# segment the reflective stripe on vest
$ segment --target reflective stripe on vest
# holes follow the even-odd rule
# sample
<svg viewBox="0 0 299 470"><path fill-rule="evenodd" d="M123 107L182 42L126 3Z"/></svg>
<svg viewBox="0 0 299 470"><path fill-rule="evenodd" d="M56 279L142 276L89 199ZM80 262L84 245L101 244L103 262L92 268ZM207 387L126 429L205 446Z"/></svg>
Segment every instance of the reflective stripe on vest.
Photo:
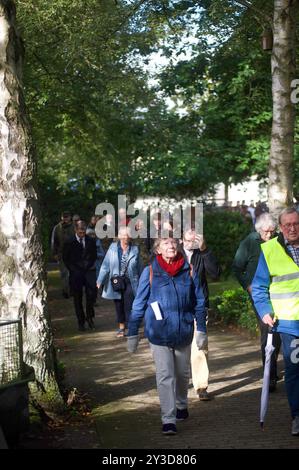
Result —
<svg viewBox="0 0 299 470"><path fill-rule="evenodd" d="M299 268L289 255L287 255L284 249L278 241L277 242L277 237L262 244L261 248L264 254L271 278L269 289L270 298L274 312L276 318L284 320L299 320Z"/></svg>

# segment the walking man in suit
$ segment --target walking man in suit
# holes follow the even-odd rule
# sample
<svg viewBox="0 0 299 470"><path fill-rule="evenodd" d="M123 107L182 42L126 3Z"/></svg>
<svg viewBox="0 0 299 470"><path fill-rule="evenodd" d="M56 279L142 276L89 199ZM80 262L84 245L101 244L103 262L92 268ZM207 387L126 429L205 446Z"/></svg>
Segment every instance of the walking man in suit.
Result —
<svg viewBox="0 0 299 470"><path fill-rule="evenodd" d="M77 318L79 331L84 331L86 321L90 329L94 329L94 305L96 294L96 279L95 262L97 258L96 248L96 244L94 239L86 235L86 223L80 220L75 227L75 235L65 243L63 251L63 260L70 273L70 287L74 300L75 311ZM86 305L86 315L83 306L83 287L85 287Z"/></svg>

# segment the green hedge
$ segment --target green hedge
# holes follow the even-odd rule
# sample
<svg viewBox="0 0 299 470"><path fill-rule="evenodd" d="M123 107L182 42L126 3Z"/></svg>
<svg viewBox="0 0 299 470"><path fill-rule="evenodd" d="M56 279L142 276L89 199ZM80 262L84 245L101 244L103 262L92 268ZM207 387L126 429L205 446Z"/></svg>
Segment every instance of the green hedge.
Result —
<svg viewBox="0 0 299 470"><path fill-rule="evenodd" d="M255 335L259 331L258 322L247 293L241 288L238 289L226 290L220 296L212 298L211 305L217 315L222 319L225 324L232 324L246 329Z"/></svg>
<svg viewBox="0 0 299 470"><path fill-rule="evenodd" d="M222 210L216 210L214 211L204 212L203 227L204 235L208 245L213 251L219 262L222 268L222 272L225 277L231 273L232 262L240 242L243 239L252 231L253 227L251 223L244 220L239 213Z"/></svg>

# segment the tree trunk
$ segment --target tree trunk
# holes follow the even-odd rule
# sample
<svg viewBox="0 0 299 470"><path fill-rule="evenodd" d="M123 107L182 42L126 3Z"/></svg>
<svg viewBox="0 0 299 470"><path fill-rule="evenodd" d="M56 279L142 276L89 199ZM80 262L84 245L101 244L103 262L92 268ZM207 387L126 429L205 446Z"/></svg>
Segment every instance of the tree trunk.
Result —
<svg viewBox="0 0 299 470"><path fill-rule="evenodd" d="M62 404L62 400L55 377L55 360L53 342L46 304L46 293L45 276L39 227L39 219L37 195L35 188L35 166L28 122L26 116L21 80L23 46L15 28L15 6L12 0L0 0L0 136L0 273L0 319L22 318L24 346L24 361L35 369L36 382L32 388L36 398L40 403L58 405Z"/></svg>
<svg viewBox="0 0 299 470"><path fill-rule="evenodd" d="M276 215L286 206L292 205L293 201L293 164L294 142L295 110L295 106L291 101L291 94L292 92L291 83L295 76L296 67L295 60L296 50L295 46L296 42L296 23L298 12L298 0L274 0L273 44L273 48L271 62L272 76L273 116L271 142L271 148L269 170L269 181L268 196L270 211Z"/></svg>

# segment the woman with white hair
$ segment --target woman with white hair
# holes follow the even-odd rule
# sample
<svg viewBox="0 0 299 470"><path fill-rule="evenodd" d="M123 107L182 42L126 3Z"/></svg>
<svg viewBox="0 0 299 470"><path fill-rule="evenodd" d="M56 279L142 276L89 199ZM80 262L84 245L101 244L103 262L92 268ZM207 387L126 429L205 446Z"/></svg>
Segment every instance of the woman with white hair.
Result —
<svg viewBox="0 0 299 470"><path fill-rule="evenodd" d="M232 269L241 286L248 292L251 302L259 324L261 335L261 347L263 366L265 362L265 349L267 341L268 327L260 319L254 306L251 295L252 293L251 284L255 274L261 250L261 244L276 236L276 230L277 224L273 216L268 213L262 213L257 219L255 225L255 232L251 232L244 240L242 240L237 251L233 262ZM276 388L276 383L278 379L277 370L277 358L279 353L281 342L279 333L273 333L273 344L275 350L271 357L270 378L270 384L269 389L272 393Z"/></svg>
<svg viewBox="0 0 299 470"><path fill-rule="evenodd" d="M125 329L128 323L130 313L133 301L136 294L139 278L143 269L143 265L140 253L139 247L132 244L130 228L125 226L120 226L117 240L111 244L104 258L97 280L97 288L103 287L102 297L106 299L114 300L118 325L116 336L120 338L125 335Z"/></svg>
<svg viewBox="0 0 299 470"><path fill-rule="evenodd" d="M151 265L145 268L141 276L136 297L134 301L129 322L128 337L128 351L134 353L138 345L138 331L144 317L144 335L149 341L156 369L156 379L161 409L162 430L163 434L177 434L176 421L182 421L188 418L188 402L187 398L190 372L190 356L194 330L194 319L196 319L196 341L198 348L202 349L207 342L205 301L197 273L191 270L190 266L181 253L176 239L170 238L158 238L154 244L155 257Z"/></svg>

